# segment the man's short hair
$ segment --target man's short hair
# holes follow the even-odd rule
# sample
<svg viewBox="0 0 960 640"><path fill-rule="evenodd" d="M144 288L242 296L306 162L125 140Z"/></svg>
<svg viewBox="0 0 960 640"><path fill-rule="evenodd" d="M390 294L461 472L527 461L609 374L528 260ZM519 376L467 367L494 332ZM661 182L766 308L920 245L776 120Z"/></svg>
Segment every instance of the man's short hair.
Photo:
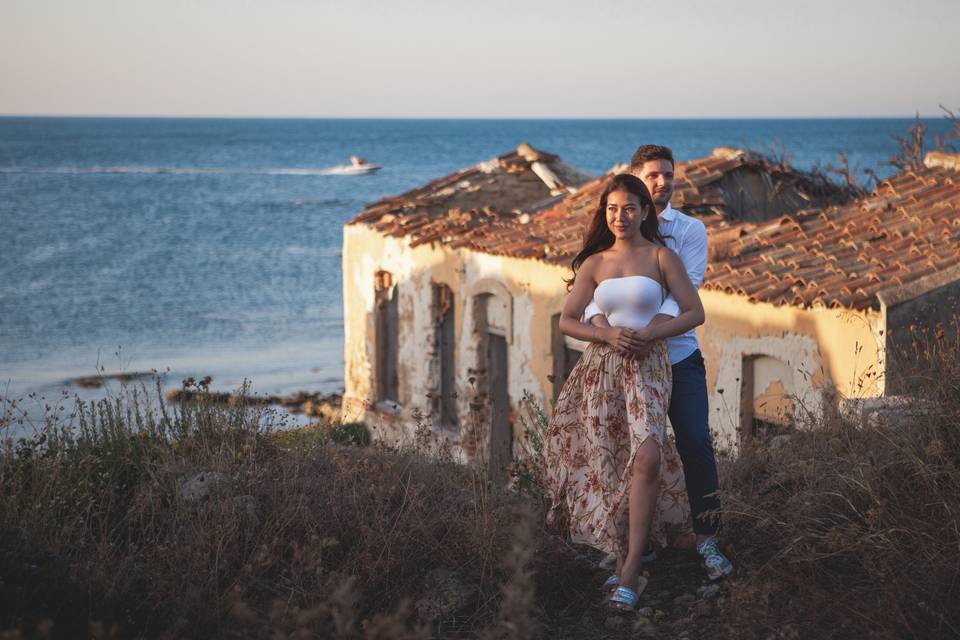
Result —
<svg viewBox="0 0 960 640"><path fill-rule="evenodd" d="M672 152L669 148L664 146L651 144L646 144L639 146L631 158L630 169L640 169L646 162L656 160L668 160L675 167L675 163Z"/></svg>

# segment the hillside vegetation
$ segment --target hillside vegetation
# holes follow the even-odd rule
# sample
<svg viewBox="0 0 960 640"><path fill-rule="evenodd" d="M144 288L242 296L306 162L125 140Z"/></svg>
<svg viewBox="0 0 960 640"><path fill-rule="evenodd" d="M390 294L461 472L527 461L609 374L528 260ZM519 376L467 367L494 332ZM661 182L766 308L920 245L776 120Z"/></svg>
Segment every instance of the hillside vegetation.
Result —
<svg viewBox="0 0 960 640"><path fill-rule="evenodd" d="M753 441L720 462L725 506L723 541L738 569L719 589L707 588L692 551L666 549L652 568L640 615L613 616L603 608L599 587L605 576L590 551L574 547L544 525L535 458L518 462L512 491L490 487L481 465L459 465L425 433L407 446L392 450L368 444L362 425L320 425L286 432L271 428L269 412L257 403L216 404L203 401L205 388L195 388L190 401L174 406L141 385L103 403L50 407L50 421L29 440L6 443L0 452L0 637L203 638L599 638L603 637L830 638L943 638L960 636L960 353L956 340L941 336L925 341L918 367L923 395L900 419L859 421L832 415L812 418L785 437ZM543 414L528 402L523 411L533 457ZM6 401L0 432L17 421L19 403Z"/></svg>

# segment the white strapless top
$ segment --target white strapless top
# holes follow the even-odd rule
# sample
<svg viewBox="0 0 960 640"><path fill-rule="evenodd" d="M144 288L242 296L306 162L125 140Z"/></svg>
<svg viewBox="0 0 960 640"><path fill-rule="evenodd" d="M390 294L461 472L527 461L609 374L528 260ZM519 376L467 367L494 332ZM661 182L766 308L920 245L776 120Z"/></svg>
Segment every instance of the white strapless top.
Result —
<svg viewBox="0 0 960 640"><path fill-rule="evenodd" d="M594 292L594 300L603 312L611 326L623 326L635 329L640 329L646 327L659 310L665 296L664 288L657 280L647 276L637 275L604 279L598 284Z"/></svg>

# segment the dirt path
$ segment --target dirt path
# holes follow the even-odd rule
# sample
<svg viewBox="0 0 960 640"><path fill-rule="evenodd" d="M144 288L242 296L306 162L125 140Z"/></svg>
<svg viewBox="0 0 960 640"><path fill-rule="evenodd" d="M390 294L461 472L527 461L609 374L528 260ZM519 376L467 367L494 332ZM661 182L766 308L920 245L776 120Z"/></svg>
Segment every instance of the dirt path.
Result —
<svg viewBox="0 0 960 640"><path fill-rule="evenodd" d="M649 582L635 613L614 613L606 606L600 587L610 572L597 567L595 558L583 556L574 561L577 566L564 572L567 585L542 585L545 598L551 593L558 595L564 606L551 612L550 602L543 603L549 614L543 636L559 640L641 638L683 639L704 637L705 627L714 627L714 614L729 585L708 580L693 550L659 550L656 562L644 567Z"/></svg>

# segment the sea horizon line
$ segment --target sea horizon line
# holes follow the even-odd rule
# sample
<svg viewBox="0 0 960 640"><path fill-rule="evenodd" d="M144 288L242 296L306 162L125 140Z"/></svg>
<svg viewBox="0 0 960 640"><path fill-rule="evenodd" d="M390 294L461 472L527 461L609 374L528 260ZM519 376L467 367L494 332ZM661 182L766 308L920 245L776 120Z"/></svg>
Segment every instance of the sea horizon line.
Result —
<svg viewBox="0 0 960 640"><path fill-rule="evenodd" d="M143 120L221 120L244 121L275 120L308 121L348 121L363 122L405 121L420 122L447 121L480 122L486 121L527 122L545 121L596 122L622 121L627 122L659 122L670 121L674 122L731 121L814 121L859 120L912 120L918 117L922 119L939 119L945 116L943 112L936 114L883 115L763 115L721 116L525 116L354 116L332 115L312 116L266 115L198 115L128 114L33 114L1 113L0 119L64 119L87 120L110 119Z"/></svg>

